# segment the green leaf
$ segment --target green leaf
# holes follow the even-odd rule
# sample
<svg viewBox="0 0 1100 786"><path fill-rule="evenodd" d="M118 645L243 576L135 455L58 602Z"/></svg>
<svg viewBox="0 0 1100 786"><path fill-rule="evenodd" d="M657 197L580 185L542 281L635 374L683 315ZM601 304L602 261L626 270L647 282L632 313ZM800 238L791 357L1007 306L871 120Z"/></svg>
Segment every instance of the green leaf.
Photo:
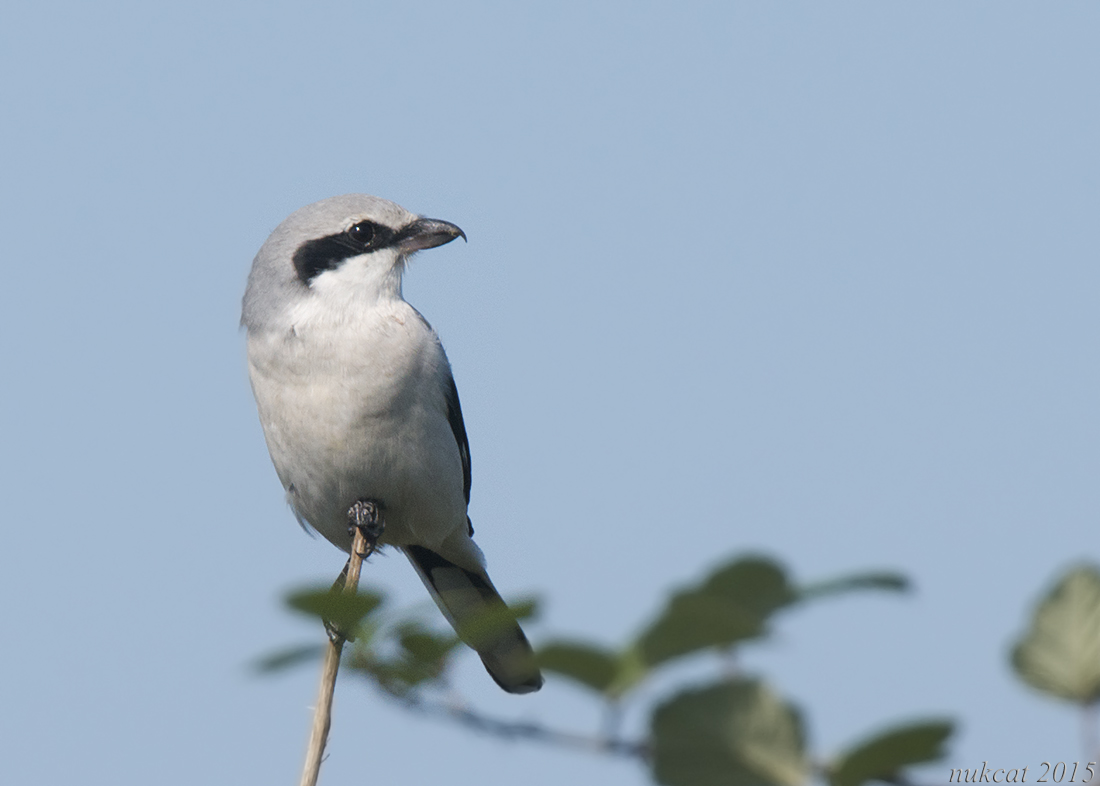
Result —
<svg viewBox="0 0 1100 786"><path fill-rule="evenodd" d="M806 586L798 591L798 599L803 600L813 599L855 591L872 590L899 592L906 592L911 588L909 580L901 574L890 572L870 572L840 577Z"/></svg>
<svg viewBox="0 0 1100 786"><path fill-rule="evenodd" d="M1100 701L1100 570L1094 565L1082 565L1068 571L1037 608L1030 627L1015 647L1012 654L1012 664L1020 678L1037 689L1061 698L1084 704Z"/></svg>
<svg viewBox="0 0 1100 786"><path fill-rule="evenodd" d="M436 662L444 659L460 644L460 640L455 636L449 633L442 634L433 632L417 622L407 622L398 629L398 640L404 651L410 658L424 662Z"/></svg>
<svg viewBox="0 0 1100 786"><path fill-rule="evenodd" d="M829 786L857 786L874 781L902 781L899 772L904 766L941 759L946 753L944 743L954 730L954 723L949 720L934 720L893 728L862 742L840 756L836 763L829 769Z"/></svg>
<svg viewBox="0 0 1100 786"><path fill-rule="evenodd" d="M643 681L650 671L636 646L631 646L619 654L616 666L617 671L614 680L606 692L609 698L614 699L620 698Z"/></svg>
<svg viewBox="0 0 1100 786"><path fill-rule="evenodd" d="M678 694L655 710L651 723L653 778L667 786L795 786L806 782L809 772L800 717L794 708L786 704L759 680L737 679Z"/></svg>
<svg viewBox="0 0 1100 786"><path fill-rule="evenodd" d="M700 590L691 590L675 594L661 614L639 638L636 645L644 663L649 666L654 666L669 660L712 647L730 645L738 641L757 637L764 632L762 621L757 613L731 602L727 598Z"/></svg>
<svg viewBox="0 0 1100 786"><path fill-rule="evenodd" d="M759 637L765 633L765 623L770 614L790 601L793 595L784 573L776 563L761 557L748 557L734 560L714 570L700 586L675 593L660 614L639 637L636 648L644 664L650 666L712 647L727 647L739 641Z"/></svg>
<svg viewBox="0 0 1100 786"><path fill-rule="evenodd" d="M557 639L543 646L536 652L540 668L557 673L576 681L598 692L605 693L611 687L618 673L618 656L614 653L594 645Z"/></svg>
<svg viewBox="0 0 1100 786"><path fill-rule="evenodd" d="M254 668L261 673L271 673L289 668L308 661L320 658L324 651L324 645L309 644L290 648L270 654L260 659L254 664Z"/></svg>
<svg viewBox="0 0 1100 786"><path fill-rule="evenodd" d="M513 616L518 620L526 620L536 618L539 612L539 602L538 598L530 597L531 598L509 599L507 604Z"/></svg>
<svg viewBox="0 0 1100 786"><path fill-rule="evenodd" d="M287 596L286 601L291 608L316 617L335 626L338 630L348 633L354 630L362 620L383 604L384 597L381 593L363 590L355 594L349 594L325 588L323 589L309 589L294 591Z"/></svg>
<svg viewBox="0 0 1100 786"><path fill-rule="evenodd" d="M347 662L348 667L364 674L375 681L381 688L395 695L402 696L415 688L440 679L444 675L454 651L461 643L453 633L436 633L416 619L408 619L392 627L387 626L374 631L374 635L365 635L358 638Z"/></svg>
<svg viewBox="0 0 1100 786"><path fill-rule="evenodd" d="M740 641L761 637L766 634L768 621L774 613L801 600L853 591L872 590L902 591L908 587L907 579L894 572L874 572L855 574L812 585L800 590L793 588L781 564L764 557L750 556L736 559L712 572L701 585L677 592L659 615L639 637L637 647L645 664L652 666L711 647L728 647Z"/></svg>
<svg viewBox="0 0 1100 786"><path fill-rule="evenodd" d="M754 614L763 621L775 611L794 601L796 596L781 566L765 557L746 557L734 561L712 573L700 588L705 592L723 597L746 611Z"/></svg>

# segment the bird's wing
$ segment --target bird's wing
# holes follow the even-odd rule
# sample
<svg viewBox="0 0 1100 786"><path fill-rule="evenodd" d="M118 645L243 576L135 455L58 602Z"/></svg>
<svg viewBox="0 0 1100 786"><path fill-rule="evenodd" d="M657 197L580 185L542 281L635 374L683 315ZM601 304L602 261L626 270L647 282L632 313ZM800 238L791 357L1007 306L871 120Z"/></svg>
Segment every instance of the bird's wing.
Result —
<svg viewBox="0 0 1100 786"><path fill-rule="evenodd" d="M448 367L444 385L444 395L446 403L448 421L459 449L463 472L463 486L465 501L469 504L472 479L470 454L468 440L460 405L457 389L452 373Z"/></svg>

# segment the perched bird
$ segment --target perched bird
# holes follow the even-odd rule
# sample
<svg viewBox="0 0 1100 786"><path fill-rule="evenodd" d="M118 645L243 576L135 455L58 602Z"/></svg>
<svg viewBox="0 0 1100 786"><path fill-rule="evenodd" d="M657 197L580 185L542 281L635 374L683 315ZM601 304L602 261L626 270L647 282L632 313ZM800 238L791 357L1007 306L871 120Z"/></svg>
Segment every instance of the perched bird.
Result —
<svg viewBox="0 0 1100 786"><path fill-rule="evenodd" d="M490 675L506 692L523 693L539 690L543 681L527 639L490 581L467 514L471 483L470 450L451 367L436 333L422 315L402 298L402 276L410 254L466 236L452 223L416 216L394 203L372 196L353 194L325 199L294 212L273 231L254 259L243 301L242 325L246 328L250 379L270 455L297 519L346 552L350 550L349 510L360 500L376 501L384 510L384 529L379 542L400 549L412 563L442 612L466 643L476 649ZM488 632L470 633L486 617L496 620Z"/></svg>

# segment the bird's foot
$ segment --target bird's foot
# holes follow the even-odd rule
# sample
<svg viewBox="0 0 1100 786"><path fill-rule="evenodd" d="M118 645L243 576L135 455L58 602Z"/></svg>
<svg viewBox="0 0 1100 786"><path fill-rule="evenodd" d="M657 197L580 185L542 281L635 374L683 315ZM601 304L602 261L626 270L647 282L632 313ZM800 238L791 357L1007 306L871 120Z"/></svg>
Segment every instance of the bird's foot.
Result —
<svg viewBox="0 0 1100 786"><path fill-rule="evenodd" d="M354 563L350 557L332 587L332 593L347 592L349 580L353 587L358 585L360 561L365 559L377 549L378 542L384 531L384 505L378 500L363 498L356 501L348 510L348 531L353 541L353 548L360 544L363 550L352 556L358 558ZM327 618L322 618L330 640L334 643L354 640L352 633L341 629L335 622Z"/></svg>
<svg viewBox="0 0 1100 786"><path fill-rule="evenodd" d="M379 500L360 498L348 510L349 535L354 536L356 531L361 532L366 545L365 552L358 554L360 558L365 559L376 550L379 540L385 529L383 516L384 506Z"/></svg>

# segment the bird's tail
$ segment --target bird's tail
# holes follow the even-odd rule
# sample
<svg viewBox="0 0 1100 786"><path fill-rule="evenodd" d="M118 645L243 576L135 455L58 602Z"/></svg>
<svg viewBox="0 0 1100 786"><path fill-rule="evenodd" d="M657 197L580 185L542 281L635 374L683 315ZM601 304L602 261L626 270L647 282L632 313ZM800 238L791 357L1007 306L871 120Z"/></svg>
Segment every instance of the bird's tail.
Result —
<svg viewBox="0 0 1100 786"><path fill-rule="evenodd" d="M414 566L440 609L462 639L478 653L487 671L500 687L511 693L528 693L539 690L543 682L533 651L517 621L484 572L474 572L459 566L426 547L409 545L402 549Z"/></svg>

